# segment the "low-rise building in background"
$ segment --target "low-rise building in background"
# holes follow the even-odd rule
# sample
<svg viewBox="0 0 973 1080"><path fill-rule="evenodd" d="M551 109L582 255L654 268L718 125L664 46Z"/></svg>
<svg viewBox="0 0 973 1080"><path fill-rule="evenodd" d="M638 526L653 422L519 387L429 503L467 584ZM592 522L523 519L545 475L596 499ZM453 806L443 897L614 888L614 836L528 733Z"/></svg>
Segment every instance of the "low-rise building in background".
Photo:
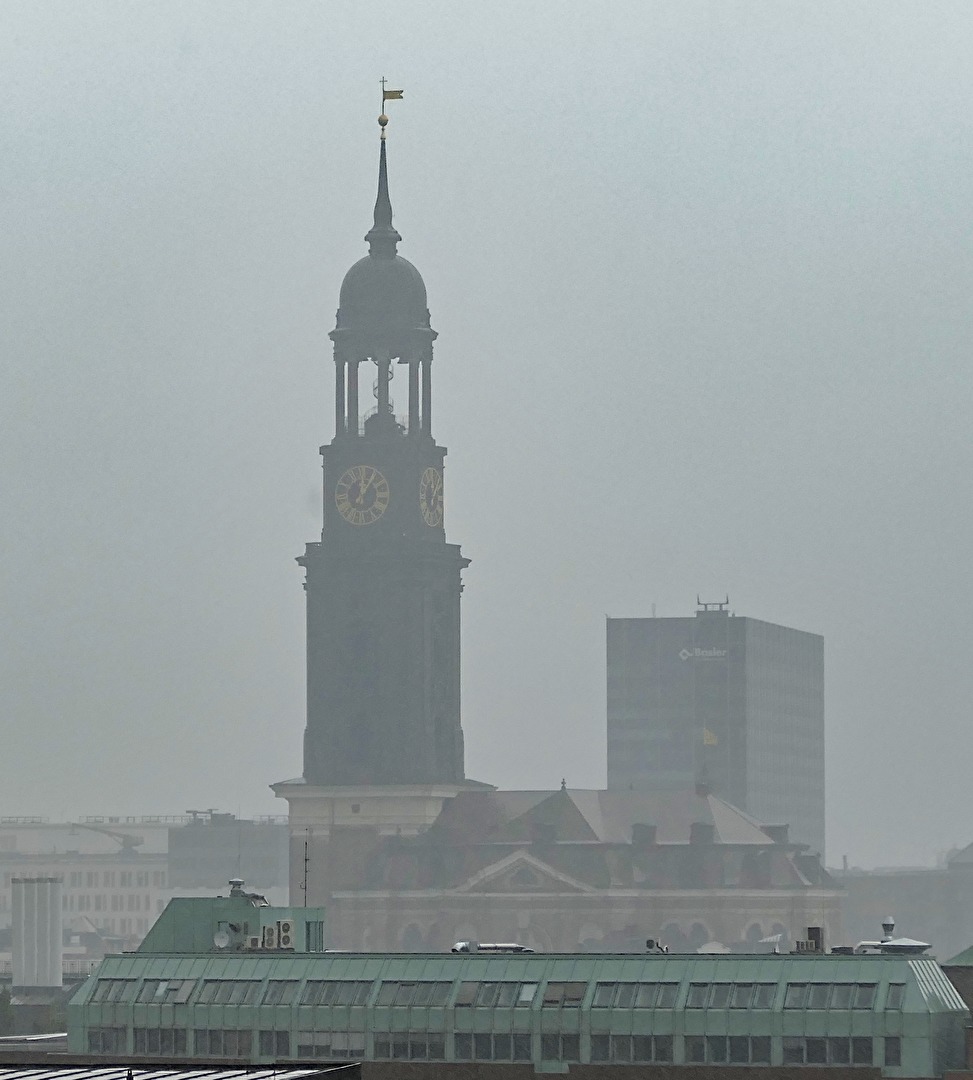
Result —
<svg viewBox="0 0 973 1080"><path fill-rule="evenodd" d="M59 880L64 975L68 980L86 976L103 955L137 947L173 896L216 892L230 877L244 877L277 903L287 902L287 819L270 817L246 820L213 811L196 811L182 815L130 817L87 817L75 822L55 822L39 817L0 817L0 981L9 981L13 974L12 933L14 881L24 878L46 878Z"/></svg>

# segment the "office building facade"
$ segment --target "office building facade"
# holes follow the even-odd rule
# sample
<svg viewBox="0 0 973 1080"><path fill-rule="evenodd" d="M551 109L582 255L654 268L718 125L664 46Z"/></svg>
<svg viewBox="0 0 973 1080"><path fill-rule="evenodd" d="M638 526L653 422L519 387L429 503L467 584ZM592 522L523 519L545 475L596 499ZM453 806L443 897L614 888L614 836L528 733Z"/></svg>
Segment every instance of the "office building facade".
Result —
<svg viewBox="0 0 973 1080"><path fill-rule="evenodd" d="M702 783L722 798L764 822L788 826L790 839L824 853L824 757L823 638L819 635L731 614L722 605L702 605L693 618L609 618L607 624L608 790L674 792Z"/></svg>
<svg viewBox="0 0 973 1080"><path fill-rule="evenodd" d="M69 1052L107 1058L233 1060L241 1064L361 1062L364 1075L379 1078L491 1075L499 1080L549 1073L645 1077L710 1076L709 1065L767 1072L768 1076L800 1077L804 1066L872 1077L937 1077L966 1065L964 1038L970 1015L963 1000L923 945L906 953L681 954L660 952L535 953L516 950L482 951L470 943L457 952L367 953L325 951L326 932L307 932L328 922L321 909L250 906L238 891L220 898L173 901L137 953L107 958L67 1006Z"/></svg>

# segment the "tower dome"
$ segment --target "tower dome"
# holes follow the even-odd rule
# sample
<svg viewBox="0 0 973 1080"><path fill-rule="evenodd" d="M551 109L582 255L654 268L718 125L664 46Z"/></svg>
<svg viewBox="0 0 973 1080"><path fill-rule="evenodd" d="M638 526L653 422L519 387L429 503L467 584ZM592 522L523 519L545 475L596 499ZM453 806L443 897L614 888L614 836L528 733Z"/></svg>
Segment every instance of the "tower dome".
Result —
<svg viewBox="0 0 973 1080"><path fill-rule="evenodd" d="M421 275L414 265L397 254L396 247L401 237L392 225L392 211L388 188L386 142L381 140L378 192L374 212L374 224L365 237L370 253L350 267L341 285L335 332L331 335L336 344L343 338L353 354L368 355L387 351L391 358L411 356L421 340L428 341L431 333L426 291Z"/></svg>

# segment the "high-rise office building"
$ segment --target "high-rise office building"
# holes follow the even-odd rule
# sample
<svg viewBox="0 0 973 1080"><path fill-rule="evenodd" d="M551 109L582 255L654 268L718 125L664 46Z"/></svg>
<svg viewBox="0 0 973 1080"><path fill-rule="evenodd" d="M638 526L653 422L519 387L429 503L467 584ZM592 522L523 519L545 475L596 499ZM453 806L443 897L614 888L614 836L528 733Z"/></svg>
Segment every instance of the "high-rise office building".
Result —
<svg viewBox="0 0 973 1080"><path fill-rule="evenodd" d="M726 800L763 821L790 826L790 838L824 854L824 763L823 638L818 635L728 613L725 604L702 605L693 618L609 618L607 624L608 786L610 790L677 791L702 782Z"/></svg>

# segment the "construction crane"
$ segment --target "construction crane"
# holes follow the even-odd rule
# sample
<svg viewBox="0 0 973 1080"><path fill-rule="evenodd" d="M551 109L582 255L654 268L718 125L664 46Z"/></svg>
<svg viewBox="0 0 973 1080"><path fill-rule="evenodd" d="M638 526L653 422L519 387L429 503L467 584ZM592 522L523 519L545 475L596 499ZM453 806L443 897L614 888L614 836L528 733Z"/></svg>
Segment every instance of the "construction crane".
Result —
<svg viewBox="0 0 973 1080"><path fill-rule="evenodd" d="M101 833L110 837L121 845L120 853L124 856L135 856L139 854L136 849L144 843L144 837L112 829L101 825L79 822L72 824L72 831L81 828Z"/></svg>

